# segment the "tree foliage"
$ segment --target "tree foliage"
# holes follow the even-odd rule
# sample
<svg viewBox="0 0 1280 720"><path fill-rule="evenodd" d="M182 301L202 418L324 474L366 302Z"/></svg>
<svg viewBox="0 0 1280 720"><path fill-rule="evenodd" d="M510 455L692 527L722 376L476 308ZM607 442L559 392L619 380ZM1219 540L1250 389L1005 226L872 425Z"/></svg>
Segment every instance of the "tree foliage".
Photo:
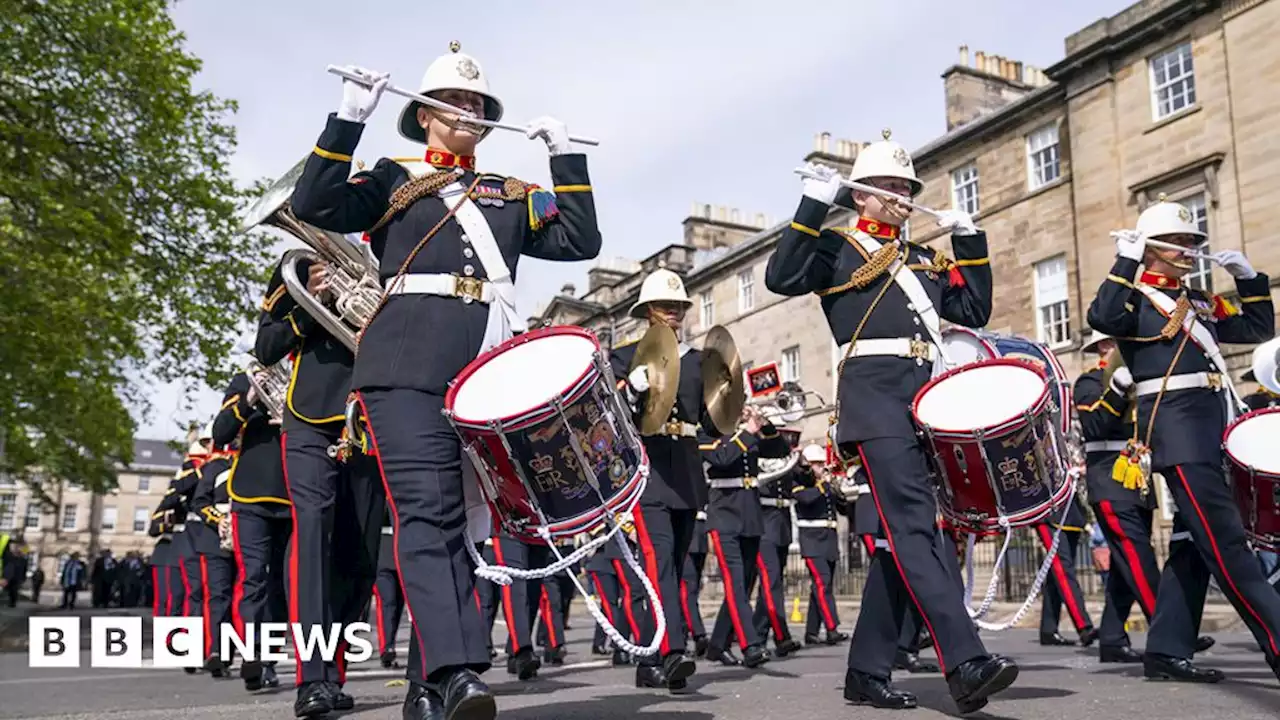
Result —
<svg viewBox="0 0 1280 720"><path fill-rule="evenodd" d="M235 147L234 103L192 87L201 62L185 51L164 0L2 0L0 30L0 384L0 440L4 441L2 470L30 480L34 472L100 489L114 483L114 463L131 461L134 426L128 408L144 406L144 389L154 382L219 383L225 378L232 331L249 315L260 293L268 239L240 234L238 216L252 192L233 182L227 165Z"/></svg>

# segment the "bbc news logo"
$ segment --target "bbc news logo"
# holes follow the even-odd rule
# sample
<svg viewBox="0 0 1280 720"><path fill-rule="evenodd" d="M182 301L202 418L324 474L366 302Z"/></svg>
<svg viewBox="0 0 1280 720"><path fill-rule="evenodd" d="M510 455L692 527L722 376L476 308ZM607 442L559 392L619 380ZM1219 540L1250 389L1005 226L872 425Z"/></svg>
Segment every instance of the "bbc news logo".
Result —
<svg viewBox="0 0 1280 720"><path fill-rule="evenodd" d="M369 623L336 624L327 628L286 623L245 624L243 637L230 623L220 625L219 647L214 649L223 663L230 663L234 654L245 661L286 662L291 659L285 648L291 641L298 659L307 661L317 658L333 663L341 653L346 663L364 662L375 654ZM205 627L201 617L159 617L151 619L150 666L161 668L199 668L204 666L206 655ZM90 667L117 668L144 668L143 652L146 641L142 617L90 617ZM33 668L75 668L81 665L81 625L79 617L37 616L29 619L29 666Z"/></svg>

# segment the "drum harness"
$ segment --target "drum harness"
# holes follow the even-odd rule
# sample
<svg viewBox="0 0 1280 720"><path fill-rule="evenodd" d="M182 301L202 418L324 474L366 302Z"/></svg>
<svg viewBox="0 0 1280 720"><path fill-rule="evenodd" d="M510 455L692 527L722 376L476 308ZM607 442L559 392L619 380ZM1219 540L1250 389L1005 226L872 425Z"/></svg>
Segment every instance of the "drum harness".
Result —
<svg viewBox="0 0 1280 720"><path fill-rule="evenodd" d="M911 303L911 308L921 319L921 323L928 332L939 361L949 368L951 363L944 350L940 330L936 325L936 311L909 265L910 244L896 242L886 245L863 233L853 235L841 233L849 242L856 242L867 261L852 273L848 283L816 292L820 297L850 290L862 290L888 271L888 276L852 335L836 371L837 379L841 376L846 363L852 356L860 333L891 285L897 284ZM1066 471L1071 488L1063 508L1063 514L1045 558L1035 577L1028 598L1009 620L997 624L981 620L991 608L999 585L1000 571L1012 538L1012 529L1003 515L999 520L1005 536L1005 541L993 567L991 580L985 597L976 611L971 607L975 577L973 550L976 543L975 534L968 533L966 552L966 611L979 629L998 632L1015 626L1030 610L1050 572L1059 547L1063 524L1074 500L1076 480L1084 472L1082 467L1071 467ZM834 427L838 422L840 403L840 386L837 381L835 409L829 420L829 432L837 461L844 465L851 463L842 454L834 438ZM930 269L936 271L946 264L938 252ZM925 358L912 342L913 355L920 365ZM900 275L903 269L909 270L906 276Z"/></svg>

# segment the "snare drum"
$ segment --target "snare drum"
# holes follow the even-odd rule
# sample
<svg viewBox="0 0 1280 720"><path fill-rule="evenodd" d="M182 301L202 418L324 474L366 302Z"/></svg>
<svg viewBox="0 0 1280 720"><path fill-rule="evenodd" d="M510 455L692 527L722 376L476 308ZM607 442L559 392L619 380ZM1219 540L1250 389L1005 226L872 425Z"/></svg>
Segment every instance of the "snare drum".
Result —
<svg viewBox="0 0 1280 720"><path fill-rule="evenodd" d="M1071 432L1072 385L1056 356L1046 345L1018 336L1009 336L961 327L949 327L942 332L943 350L954 367L962 367L985 359L1004 358L1017 359L1032 364L1043 372L1048 382L1052 407L1051 411L1064 435Z"/></svg>
<svg viewBox="0 0 1280 720"><path fill-rule="evenodd" d="M502 529L519 540L542 544L541 528L554 540L567 540L605 525L608 516L628 512L635 506L645 486L649 465L641 440L619 398L609 364L593 333L579 327L552 327L533 330L513 338L479 356L458 374L445 397L445 412L462 441L463 450L475 468L485 497Z"/></svg>
<svg viewBox="0 0 1280 720"><path fill-rule="evenodd" d="M1003 531L1002 518L1010 528L1035 524L1062 506L1071 490L1063 455L1066 447L1051 411L1051 390L1044 372L1033 364L1014 358L979 360L930 380L917 394L911 408L912 416L924 435L939 482L939 507L945 519L953 526L981 535Z"/></svg>
<svg viewBox="0 0 1280 720"><path fill-rule="evenodd" d="M1280 435L1280 408L1269 408L1251 412L1239 418L1228 427L1224 434L1223 444L1228 474L1232 481L1236 501L1241 513L1247 536L1256 548L1273 552L1280 551L1280 448L1275 441Z"/></svg>

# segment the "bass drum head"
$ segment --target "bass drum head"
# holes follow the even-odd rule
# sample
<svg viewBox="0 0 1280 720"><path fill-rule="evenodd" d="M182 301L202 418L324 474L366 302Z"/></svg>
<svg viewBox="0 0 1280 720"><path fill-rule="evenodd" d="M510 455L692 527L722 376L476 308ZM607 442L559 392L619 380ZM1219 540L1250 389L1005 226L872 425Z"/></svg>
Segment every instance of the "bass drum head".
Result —
<svg viewBox="0 0 1280 720"><path fill-rule="evenodd" d="M973 364L981 361L998 357L998 352L988 339L989 335L983 332L961 327L951 327L942 331L941 336L943 351L950 363L950 367L941 362L934 363L934 377L939 376L948 370Z"/></svg>
<svg viewBox="0 0 1280 720"><path fill-rule="evenodd" d="M1012 421L1035 407L1047 392L1047 385L1043 376L1030 366L1002 360L986 360L970 366L952 370L923 388L913 404L912 412L917 422L940 432L968 432L998 427Z"/></svg>
<svg viewBox="0 0 1280 720"><path fill-rule="evenodd" d="M1252 413L1238 420L1226 432L1224 442L1225 449L1230 458L1242 467L1280 477L1280 444L1276 443L1280 435L1280 409L1268 409L1263 411Z"/></svg>
<svg viewBox="0 0 1280 720"><path fill-rule="evenodd" d="M572 328L547 328L530 332L512 339L481 356L461 372L445 403L460 423L480 424L492 420L510 420L547 406L552 399L564 393L578 383L592 367L600 344L587 332Z"/></svg>

